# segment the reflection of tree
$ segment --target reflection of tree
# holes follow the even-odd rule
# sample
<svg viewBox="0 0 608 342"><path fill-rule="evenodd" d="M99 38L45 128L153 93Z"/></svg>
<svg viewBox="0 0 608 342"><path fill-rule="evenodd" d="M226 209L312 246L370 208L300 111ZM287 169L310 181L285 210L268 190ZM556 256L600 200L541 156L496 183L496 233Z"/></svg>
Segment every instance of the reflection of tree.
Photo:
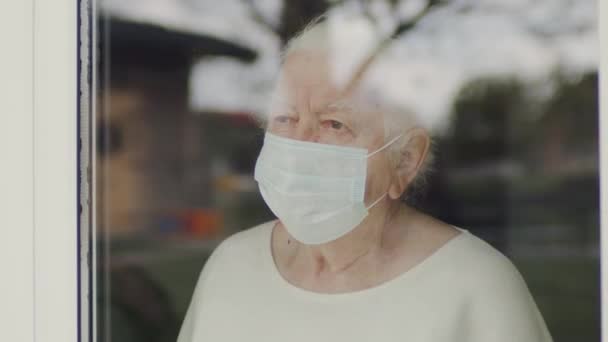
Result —
<svg viewBox="0 0 608 342"><path fill-rule="evenodd" d="M455 165L469 165L479 163L496 162L507 158L520 161L531 167L545 165L557 172L558 164L568 159L597 155L598 126L597 73L590 73L573 82L558 77L556 94L540 105L537 100L526 95L529 89L516 79L479 79L466 84L458 94L454 102L450 119L450 130L446 137L449 142L442 146L446 153L446 161Z"/></svg>
<svg viewBox="0 0 608 342"><path fill-rule="evenodd" d="M270 22L256 5L255 0L244 0L249 7L252 16L257 22L278 35L283 45L293 36L307 25L310 21L324 13L330 8L330 1L322 0L290 0L285 3L281 12L279 24L277 25Z"/></svg>
<svg viewBox="0 0 608 342"><path fill-rule="evenodd" d="M272 24L256 6L255 0L245 0L245 3L249 6L250 12L254 20L268 29L276 33L283 44L309 24L314 19L326 12L332 7L341 5L348 1L340 0L286 0L280 16L280 20L278 25ZM425 5L417 14L410 18L405 19L391 18L396 19L397 23L392 33L386 38L395 39L411 29L427 14L435 7L449 2L444 0L428 0ZM371 11L372 1L358 0L359 4L367 18L375 22L377 19ZM396 11L398 7L406 0L384 0L385 4L390 7L392 11Z"/></svg>
<svg viewBox="0 0 608 342"><path fill-rule="evenodd" d="M531 135L530 143L535 147L527 157L532 166L544 166L554 170L561 170L570 160L574 168L582 169L589 166L597 166L598 144L598 80L597 73L590 73L573 82L561 79L557 91L553 97L547 104L534 129L535 134ZM591 163L585 167L586 161Z"/></svg>
<svg viewBox="0 0 608 342"><path fill-rule="evenodd" d="M508 177L513 168L513 149L526 114L523 110L525 106L525 89L522 83L514 79L482 78L471 81L462 87L454 99L450 115L449 132L437 140L436 174L431 180L429 191L433 202L421 206L442 219L458 226L466 227L490 242L498 249L504 251L506 247L506 238L505 234L509 219Z"/></svg>
<svg viewBox="0 0 608 342"><path fill-rule="evenodd" d="M451 120L449 139L449 144L443 147L447 149L446 156L453 164L467 164L501 160L508 157L512 146L518 138L520 125L524 119L524 89L522 84L515 80L485 79L480 79L465 85L455 99L450 120ZM513 130L514 126L519 130Z"/></svg>
<svg viewBox="0 0 608 342"><path fill-rule="evenodd" d="M465 224L477 230L505 226L563 227L568 230L575 249L592 243L597 234L598 220L598 122L597 73L590 73L575 81L570 81L558 76L556 90L551 98L543 100L529 96L531 89L515 79L479 79L464 86L454 101L450 119L451 123L449 133L439 141L438 173L433 182L441 185L432 187L443 201L437 211L444 212L443 218L457 224ZM501 239L500 230L495 230L492 239Z"/></svg>
<svg viewBox="0 0 608 342"><path fill-rule="evenodd" d="M290 0L288 6L284 6L281 16L280 25L278 29L278 33L282 42L286 42L287 40L298 32L310 22L311 20L320 15L329 9L330 5L328 1L320 0Z"/></svg>

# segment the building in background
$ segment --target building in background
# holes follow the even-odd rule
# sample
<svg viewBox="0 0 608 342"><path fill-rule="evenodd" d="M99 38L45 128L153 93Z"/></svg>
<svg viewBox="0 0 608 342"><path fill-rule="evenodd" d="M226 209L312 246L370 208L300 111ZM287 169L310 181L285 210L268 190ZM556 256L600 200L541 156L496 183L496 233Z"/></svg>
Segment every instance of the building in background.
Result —
<svg viewBox="0 0 608 342"><path fill-rule="evenodd" d="M221 214L214 213L214 190L209 159L213 145L203 140L206 116L192 111L189 106L189 83L192 64L201 57L219 55L249 63L255 60L257 54L250 49L212 37L167 29L157 25L134 22L114 17L100 19L100 31L104 33L100 45L106 54L102 55L101 84L97 127L98 147L98 208L100 224L113 234L130 233L153 229L169 229L178 224L179 217L191 215L192 223L201 235L205 229L220 229Z"/></svg>
<svg viewBox="0 0 608 342"><path fill-rule="evenodd" d="M181 318L181 314L189 298L190 289L205 259L220 238L230 233L225 228L225 213L218 198L222 191L241 191L237 183L217 184L223 173L229 173L244 162L234 153L236 161L218 159L217 155L226 156L220 145L209 139L214 131L218 133L236 131L242 126L252 133L258 127L250 120L234 120L244 115L229 116L193 111L189 105L189 85L192 63L206 56L222 56L251 64L257 57L256 52L246 47L206 35L170 29L151 23L143 23L112 16L105 16L99 19L101 62L99 73L98 106L96 122L97 150L96 158L98 254L100 258L98 273L98 321L100 341L174 341ZM165 275L155 276L154 271L166 261L174 260L176 255L186 260L182 274L168 279ZM214 164L225 164L226 168L214 168ZM186 284L186 290L180 290L179 284ZM176 300L176 293L185 297ZM238 145L242 141L238 140L231 145ZM190 240L201 243L188 244Z"/></svg>

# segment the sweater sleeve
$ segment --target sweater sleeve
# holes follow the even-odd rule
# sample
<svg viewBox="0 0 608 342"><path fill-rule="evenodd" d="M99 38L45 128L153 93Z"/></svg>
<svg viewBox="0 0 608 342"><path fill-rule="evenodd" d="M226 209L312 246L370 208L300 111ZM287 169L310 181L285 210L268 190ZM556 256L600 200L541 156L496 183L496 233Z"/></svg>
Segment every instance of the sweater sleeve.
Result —
<svg viewBox="0 0 608 342"><path fill-rule="evenodd" d="M184 319L182 323L178 337L176 342L194 342L195 340L196 321L197 313L201 304L203 303L208 282L210 277L214 271L218 262L218 256L221 252L223 245L225 245L225 240L224 243L220 244L209 257L200 273L187 311Z"/></svg>
<svg viewBox="0 0 608 342"><path fill-rule="evenodd" d="M523 278L511 261L504 256L500 256L494 259L488 271L470 287L472 288L469 322L469 342L553 342L544 320Z"/></svg>

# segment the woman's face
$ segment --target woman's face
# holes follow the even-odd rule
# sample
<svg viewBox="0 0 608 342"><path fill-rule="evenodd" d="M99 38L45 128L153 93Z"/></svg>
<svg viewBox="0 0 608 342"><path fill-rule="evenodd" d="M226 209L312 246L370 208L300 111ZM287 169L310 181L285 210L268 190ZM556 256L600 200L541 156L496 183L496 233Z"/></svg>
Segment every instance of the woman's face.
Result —
<svg viewBox="0 0 608 342"><path fill-rule="evenodd" d="M383 115L370 109L362 110L353 94L342 92L331 79L332 69L326 54L318 52L296 51L287 56L278 82L274 101L268 116L267 128L270 133L290 139L328 144L363 148L372 152L384 145L385 139ZM386 192L391 180L391 165L385 153L377 153L368 159L368 174L366 194L366 203L369 203Z"/></svg>

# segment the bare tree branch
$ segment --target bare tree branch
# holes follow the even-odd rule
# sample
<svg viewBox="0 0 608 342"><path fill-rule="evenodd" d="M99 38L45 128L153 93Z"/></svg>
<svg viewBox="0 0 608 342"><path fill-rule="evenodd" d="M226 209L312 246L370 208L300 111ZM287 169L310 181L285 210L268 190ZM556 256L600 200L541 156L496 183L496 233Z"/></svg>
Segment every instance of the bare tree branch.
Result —
<svg viewBox="0 0 608 342"><path fill-rule="evenodd" d="M361 8L363 13L375 26L378 22L377 18L374 16L372 12L369 4L370 2L366 0L359 0L359 5Z"/></svg>
<svg viewBox="0 0 608 342"><path fill-rule="evenodd" d="M378 55L393 42L393 40L414 28L424 16L425 16L433 9L441 5L447 4L450 0L429 0L424 8L412 18L406 21L401 22L389 36L378 44L377 48L373 50L370 54L361 64L345 88L346 93L355 87L356 87L359 82L369 67Z"/></svg>
<svg viewBox="0 0 608 342"><path fill-rule="evenodd" d="M249 7L251 15L255 21L280 37L283 44L294 34L306 25L309 21L329 8L333 6L338 6L349 0L295 0L287 4L285 4L278 24L274 25L267 19L256 5L254 0L242 0ZM410 30L425 16L434 8L449 2L449 0L428 0L427 4L421 11L411 18L398 24L394 31L379 45L375 55L388 46L391 41ZM359 0L359 3L368 18L373 22L377 20L373 15L366 0ZM391 5L395 6L400 0L387 0Z"/></svg>
<svg viewBox="0 0 608 342"><path fill-rule="evenodd" d="M244 3L248 6L254 20L259 24L265 27L271 31L279 35L279 31L278 27L276 27L267 20L259 9L256 5L254 0L243 0Z"/></svg>
<svg viewBox="0 0 608 342"><path fill-rule="evenodd" d="M391 39L395 39L406 32L410 30L425 16L434 8L443 5L447 4L450 0L429 0L424 8L417 14L412 18L399 24L391 35Z"/></svg>
<svg viewBox="0 0 608 342"><path fill-rule="evenodd" d="M278 29L279 36L284 44L296 34L304 28L314 19L327 12L330 7L339 2L331 2L327 0L289 0L284 4Z"/></svg>

